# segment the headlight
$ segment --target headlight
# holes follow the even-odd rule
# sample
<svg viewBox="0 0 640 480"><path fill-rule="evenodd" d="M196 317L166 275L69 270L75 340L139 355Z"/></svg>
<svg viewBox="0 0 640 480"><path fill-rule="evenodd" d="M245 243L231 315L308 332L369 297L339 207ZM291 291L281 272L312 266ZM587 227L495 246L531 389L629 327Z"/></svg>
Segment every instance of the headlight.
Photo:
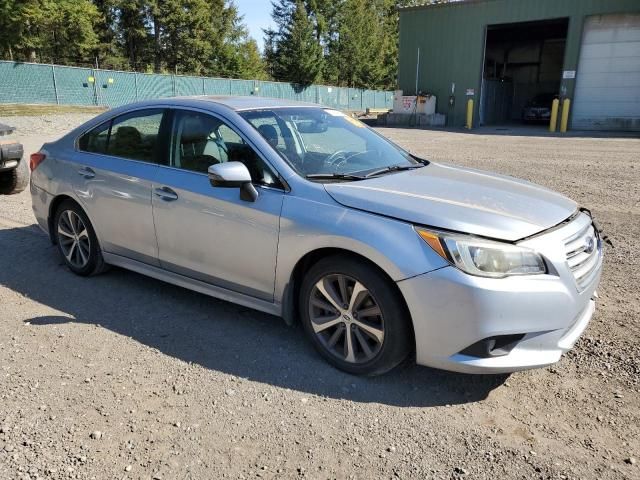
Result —
<svg viewBox="0 0 640 480"><path fill-rule="evenodd" d="M425 242L439 255L461 270L469 274L483 277L500 278L515 275L524 275L543 274L547 271L543 258L533 250L509 244L481 239L466 235L445 233L416 228L416 231Z"/></svg>

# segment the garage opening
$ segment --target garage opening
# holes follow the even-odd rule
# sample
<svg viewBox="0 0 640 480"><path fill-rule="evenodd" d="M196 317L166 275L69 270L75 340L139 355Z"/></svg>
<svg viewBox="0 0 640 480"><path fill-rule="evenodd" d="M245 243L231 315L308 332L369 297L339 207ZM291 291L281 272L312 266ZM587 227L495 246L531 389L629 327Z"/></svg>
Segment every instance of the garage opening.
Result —
<svg viewBox="0 0 640 480"><path fill-rule="evenodd" d="M543 126L548 124L552 99L558 96L561 84L568 25L568 18L550 20L509 24L491 25L487 27L480 109L480 124L497 126L527 123Z"/></svg>

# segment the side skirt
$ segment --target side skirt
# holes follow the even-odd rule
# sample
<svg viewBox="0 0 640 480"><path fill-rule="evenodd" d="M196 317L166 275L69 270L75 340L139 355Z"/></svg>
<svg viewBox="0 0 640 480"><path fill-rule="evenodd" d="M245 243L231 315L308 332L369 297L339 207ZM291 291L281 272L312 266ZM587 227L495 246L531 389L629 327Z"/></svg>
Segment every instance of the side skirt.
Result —
<svg viewBox="0 0 640 480"><path fill-rule="evenodd" d="M184 276L153 266L111 253L103 252L104 261L108 264L116 266L142 274L171 284L191 290L222 300L237 304L276 316L282 316L282 305L278 303L272 303L243 294L219 287Z"/></svg>

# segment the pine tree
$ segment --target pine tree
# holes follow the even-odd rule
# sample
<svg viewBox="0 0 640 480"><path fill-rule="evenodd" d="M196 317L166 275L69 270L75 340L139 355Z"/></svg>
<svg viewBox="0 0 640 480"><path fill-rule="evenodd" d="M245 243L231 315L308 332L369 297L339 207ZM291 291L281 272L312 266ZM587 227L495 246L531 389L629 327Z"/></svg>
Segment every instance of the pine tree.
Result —
<svg viewBox="0 0 640 480"><path fill-rule="evenodd" d="M324 64L323 48L318 41L315 25L310 17L302 0L297 0L293 6L289 0L281 0L280 4L273 4L274 10L274 18L280 16L280 30L275 38L275 55L271 58L273 73L276 79L288 81L304 87L320 80ZM290 18L290 22L286 22L286 18Z"/></svg>
<svg viewBox="0 0 640 480"><path fill-rule="evenodd" d="M214 56L212 66L215 75L229 77L251 79L267 79L265 63L261 56L256 41L250 38L246 27L243 23L243 17L238 14L237 8L234 3L230 2L223 11L221 16L213 21L216 26L218 42L214 45Z"/></svg>
<svg viewBox="0 0 640 480"><path fill-rule="evenodd" d="M95 5L88 0L15 0L4 3L3 8L11 8L10 23L6 31L12 36L3 37L4 49L9 50L14 59L46 62L79 63L92 59L98 50L99 40L95 30L101 16Z"/></svg>
<svg viewBox="0 0 640 480"><path fill-rule="evenodd" d="M337 40L334 44L334 48L332 61L338 70L338 84L361 88L374 88L383 83L386 69L384 51L386 38L384 28L384 19L375 3L365 0L347 0L343 5L340 17L340 23Z"/></svg>

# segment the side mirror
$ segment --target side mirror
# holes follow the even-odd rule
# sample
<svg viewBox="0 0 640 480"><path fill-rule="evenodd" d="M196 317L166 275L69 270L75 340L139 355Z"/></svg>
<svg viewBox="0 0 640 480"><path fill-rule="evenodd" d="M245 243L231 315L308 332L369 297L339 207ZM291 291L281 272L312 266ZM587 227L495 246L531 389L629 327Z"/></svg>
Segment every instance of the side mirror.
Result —
<svg viewBox="0 0 640 480"><path fill-rule="evenodd" d="M246 201L255 202L258 197L258 193L253 185L250 173L246 166L240 162L226 162L213 165L208 168L208 175L210 183L213 187L228 188L240 188L240 193L241 199Z"/></svg>

